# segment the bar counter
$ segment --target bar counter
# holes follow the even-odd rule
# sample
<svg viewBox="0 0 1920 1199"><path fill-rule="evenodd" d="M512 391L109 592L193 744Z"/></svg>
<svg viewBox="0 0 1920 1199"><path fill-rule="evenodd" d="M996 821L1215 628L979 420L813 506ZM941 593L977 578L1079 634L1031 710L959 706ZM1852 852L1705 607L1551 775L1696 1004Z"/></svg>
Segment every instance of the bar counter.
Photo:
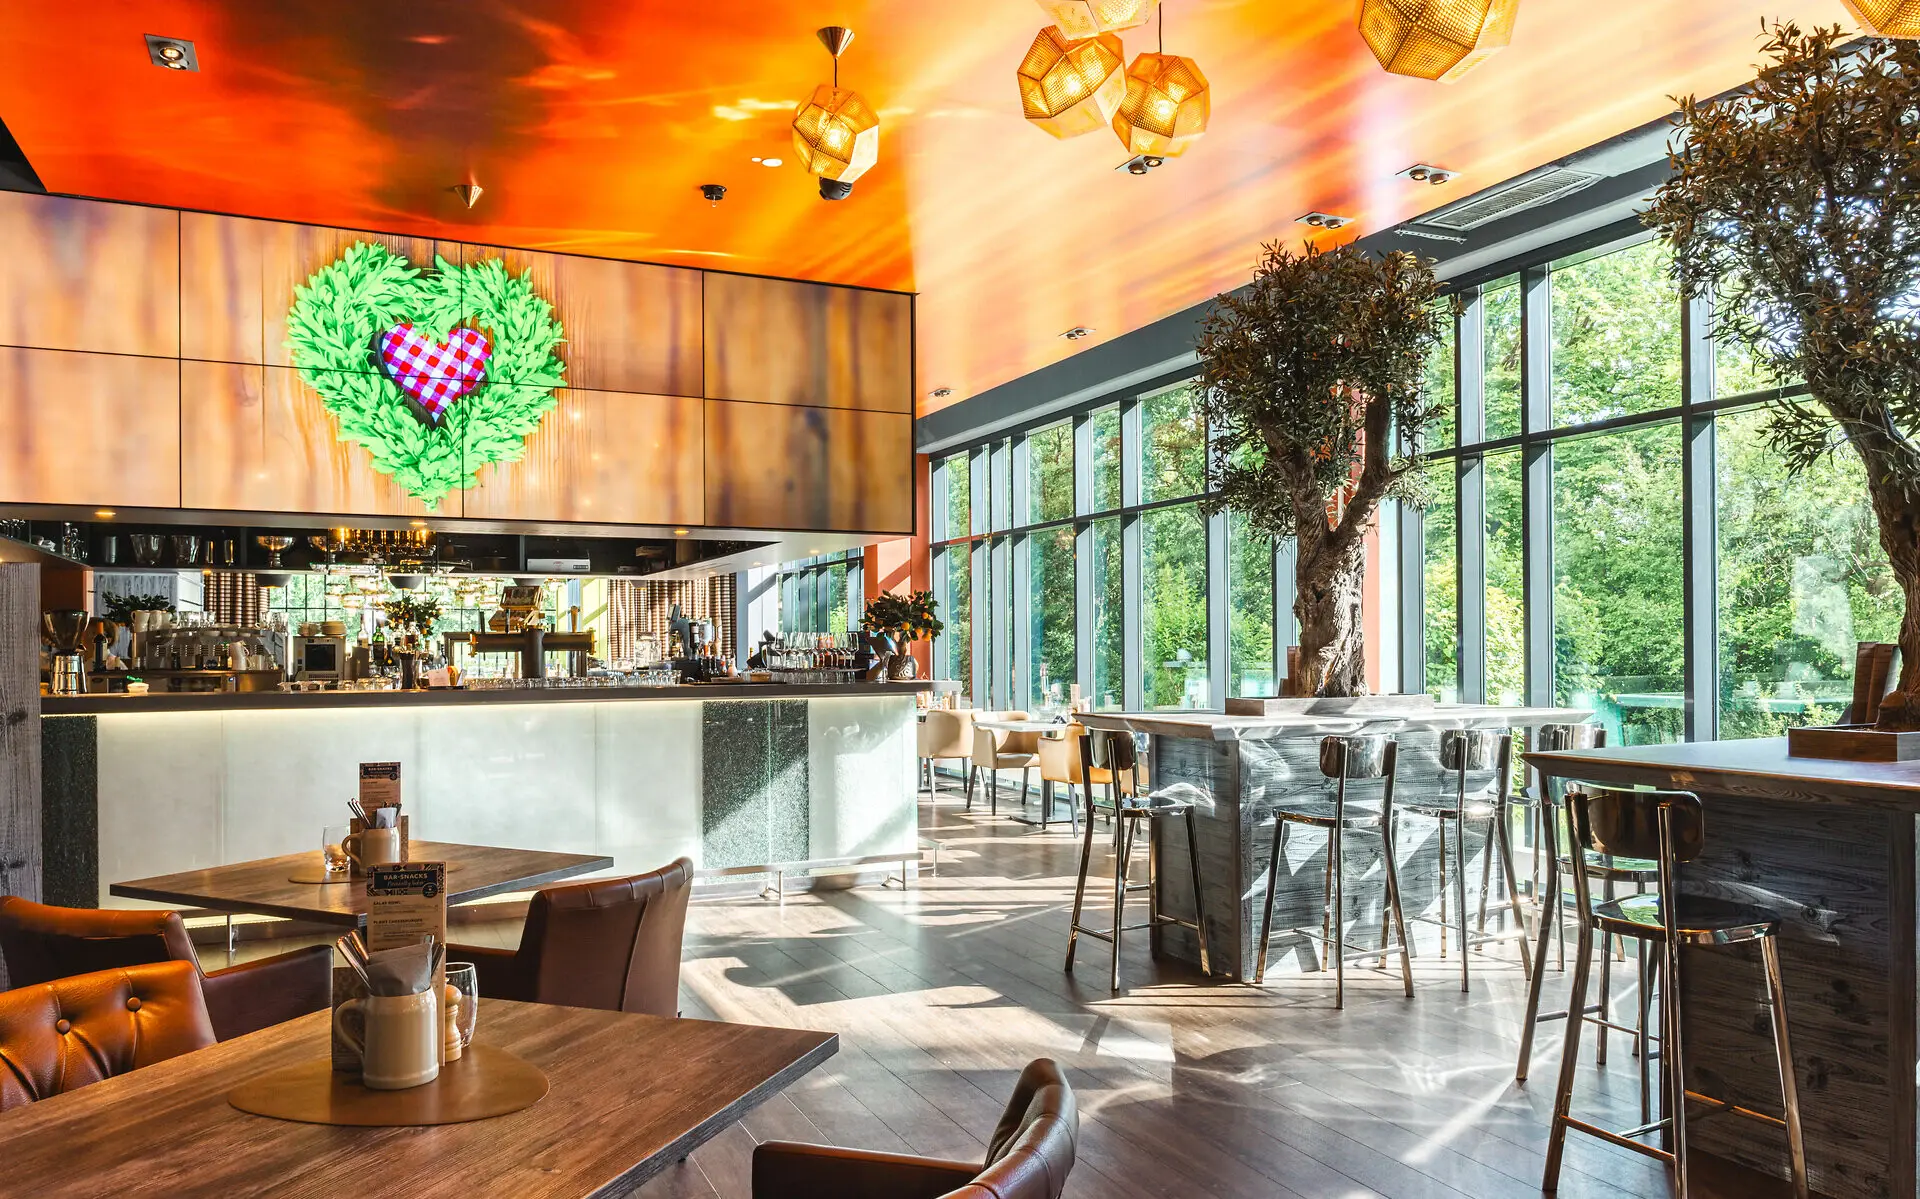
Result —
<svg viewBox="0 0 1920 1199"><path fill-rule="evenodd" d="M1811 1185L1817 1194L1847 1199L1916 1194L1916 968L1916 814L1920 814L1920 762L1876 763L1789 757L1784 737L1532 754L1526 760L1547 776L1564 780L1691 791L1703 800L1706 852L1680 872L1681 888L1761 907L1781 919L1780 949ZM1749 949L1690 953L1683 960L1684 1053L1690 1089L1778 1115L1780 1102L1759 957ZM1694 1147L1785 1178L1785 1139L1745 1120L1710 1120L1689 1126Z"/></svg>
<svg viewBox="0 0 1920 1199"><path fill-rule="evenodd" d="M782 869L804 872L805 864L884 856L900 861L917 857L913 694L927 683L813 686L752 684L665 687L403 692L229 693L45 698L41 720L43 843L46 902L79 906L127 906L106 891L116 881L319 849L323 826L345 823L362 761L399 761L414 836L439 841L612 856L617 874L651 869L684 854L701 870Z"/></svg>
<svg viewBox="0 0 1920 1199"><path fill-rule="evenodd" d="M1148 734L1152 787L1196 804L1196 827L1211 964L1216 972L1243 982L1253 979L1276 808L1305 796L1331 796L1333 786L1318 770L1318 740L1325 735L1394 734L1399 744L1395 803L1454 791L1456 779L1438 766L1439 731L1460 728L1521 728L1585 720L1586 710L1472 705L1391 706L1394 697L1377 697L1342 712L1340 702L1315 701L1307 710L1267 716L1231 716L1200 712L1086 714L1087 726ZM1325 839L1308 831L1288 842L1275 901L1272 970L1315 964L1312 942L1281 930L1319 925L1325 899ZM1415 927L1415 918L1440 904L1437 822L1408 815L1400 823L1397 861L1409 931L1437 952L1432 926ZM1376 944L1384 886L1378 837L1352 836L1346 841L1346 902L1354 948ZM1192 891L1184 825L1166 821L1158 898L1170 915L1190 916ZM1154 933L1155 952L1198 964L1198 942L1185 928L1165 928ZM1466 835L1470 875L1476 889L1485 833L1471 824ZM1381 784L1355 783L1349 794L1368 801L1377 796ZM1488 786L1494 772L1469 773L1469 792Z"/></svg>

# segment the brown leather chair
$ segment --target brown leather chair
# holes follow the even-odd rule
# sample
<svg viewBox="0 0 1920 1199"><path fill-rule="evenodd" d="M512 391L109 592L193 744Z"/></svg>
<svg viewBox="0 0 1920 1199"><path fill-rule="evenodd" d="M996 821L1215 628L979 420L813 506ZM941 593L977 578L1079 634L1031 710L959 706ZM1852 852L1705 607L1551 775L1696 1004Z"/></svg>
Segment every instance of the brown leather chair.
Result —
<svg viewBox="0 0 1920 1199"><path fill-rule="evenodd" d="M0 955L4 956L10 982L15 988L105 969L172 961L190 962L200 980L214 1031L224 1041L331 1006L333 949L322 944L208 973L202 971L193 945L177 912L150 910L78 909L47 906L16 897L0 897Z"/></svg>
<svg viewBox="0 0 1920 1199"><path fill-rule="evenodd" d="M518 951L454 944L448 948L449 961L474 962L482 997L668 1016L677 1016L681 947L693 873L692 861L684 857L659 870L625 878L597 880L538 891L530 903Z"/></svg>
<svg viewBox="0 0 1920 1199"><path fill-rule="evenodd" d="M752 1179L752 1199L1059 1199L1075 1160L1078 1120L1075 1097L1058 1065L1049 1059L1037 1059L1026 1067L991 1139L984 1165L785 1142L765 1142L754 1149Z"/></svg>
<svg viewBox="0 0 1920 1199"><path fill-rule="evenodd" d="M195 965L184 961L171 961L93 972L0 992L0 1112L59 1094L216 1043Z"/></svg>

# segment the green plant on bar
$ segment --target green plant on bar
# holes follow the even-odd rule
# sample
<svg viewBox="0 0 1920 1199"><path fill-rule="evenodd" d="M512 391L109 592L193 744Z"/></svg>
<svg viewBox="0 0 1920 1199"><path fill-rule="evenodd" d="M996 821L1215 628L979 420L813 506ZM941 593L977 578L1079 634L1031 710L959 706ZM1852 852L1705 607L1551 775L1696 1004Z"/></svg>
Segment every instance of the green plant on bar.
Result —
<svg viewBox="0 0 1920 1199"><path fill-rule="evenodd" d="M1672 245L1674 277L1689 298L1714 297L1713 336L1743 349L1776 377L1804 379L1806 395L1775 399L1766 435L1790 471L1801 472L1848 445L1861 461L1883 549L1905 599L1899 635L1903 664L1896 690L1881 708L1881 729L1920 730L1920 444L1920 177L1920 43L1877 39L1857 46L1839 26L1803 30L1788 22L1768 30L1764 50L1770 60L1749 89L1721 98L1681 100L1669 178L1643 219Z"/></svg>
<svg viewBox="0 0 1920 1199"><path fill-rule="evenodd" d="M131 625L133 612L142 611L175 611L174 605L166 596L154 594L129 594L103 593L102 600L105 617L120 625Z"/></svg>
<svg viewBox="0 0 1920 1199"><path fill-rule="evenodd" d="M1304 678L1295 680L1300 693L1326 697L1366 693L1362 603L1365 537L1385 499L1421 499L1421 439L1437 410L1425 384L1427 356L1443 331L1437 281L1427 263L1406 252L1376 257L1350 245L1323 252L1309 246L1297 254L1270 243L1248 287L1215 298L1199 339L1202 405L1215 448L1207 468L1215 490L1205 503L1209 510L1243 512L1252 531L1296 541L1295 605Z"/></svg>

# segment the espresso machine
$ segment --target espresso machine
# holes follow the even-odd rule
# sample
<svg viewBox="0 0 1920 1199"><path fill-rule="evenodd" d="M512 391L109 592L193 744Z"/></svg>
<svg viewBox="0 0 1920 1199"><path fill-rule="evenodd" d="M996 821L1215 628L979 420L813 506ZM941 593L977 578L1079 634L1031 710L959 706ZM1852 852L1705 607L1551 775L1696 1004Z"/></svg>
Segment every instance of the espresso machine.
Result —
<svg viewBox="0 0 1920 1199"><path fill-rule="evenodd" d="M87 693L87 670L85 656L87 637L93 618L83 610L68 609L49 612L43 615L42 628L43 639L51 650L50 689L53 695L78 695Z"/></svg>

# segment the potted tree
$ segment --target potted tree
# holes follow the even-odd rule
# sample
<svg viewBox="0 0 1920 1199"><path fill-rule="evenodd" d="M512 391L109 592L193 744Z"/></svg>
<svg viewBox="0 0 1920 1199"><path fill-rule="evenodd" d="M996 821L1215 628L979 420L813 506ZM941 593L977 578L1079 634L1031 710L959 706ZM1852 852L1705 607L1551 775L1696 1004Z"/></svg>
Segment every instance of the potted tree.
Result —
<svg viewBox="0 0 1920 1199"><path fill-rule="evenodd" d="M937 616L938 605L931 591L924 590L903 595L885 591L867 604L862 620L862 628L875 643L876 650L892 657L885 663L889 679L908 680L914 677L914 661L906 651L914 641L936 636L944 630L944 624ZM881 638L890 648L881 650Z"/></svg>
<svg viewBox="0 0 1920 1199"><path fill-rule="evenodd" d="M1365 537L1383 501L1393 497L1418 498L1422 432L1434 414L1434 400L1423 393L1424 362L1442 334L1437 281L1426 262L1406 252L1376 257L1350 245L1323 252L1309 246L1298 254L1268 244L1250 286L1215 298L1198 344L1202 406L1216 445L1208 468L1215 491L1209 507L1242 512L1253 530L1296 543L1294 612L1299 626L1301 675L1294 682L1296 695L1339 697L1366 695L1362 593Z"/></svg>
<svg viewBox="0 0 1920 1199"><path fill-rule="evenodd" d="M1714 296L1713 334L1783 380L1803 380L1807 395L1776 400L1769 440L1791 471L1801 471L1831 453L1852 452L1860 458L1882 548L1905 599L1898 644L1903 662L1894 691L1879 708L1878 730L1894 733L1920 730L1920 442L1920 138L1920 43L1878 39L1856 44L1837 26L1803 31L1789 22L1769 29L1763 50L1770 60L1749 88L1721 98L1681 100L1670 177L1643 218L1672 246L1674 277L1687 298Z"/></svg>

